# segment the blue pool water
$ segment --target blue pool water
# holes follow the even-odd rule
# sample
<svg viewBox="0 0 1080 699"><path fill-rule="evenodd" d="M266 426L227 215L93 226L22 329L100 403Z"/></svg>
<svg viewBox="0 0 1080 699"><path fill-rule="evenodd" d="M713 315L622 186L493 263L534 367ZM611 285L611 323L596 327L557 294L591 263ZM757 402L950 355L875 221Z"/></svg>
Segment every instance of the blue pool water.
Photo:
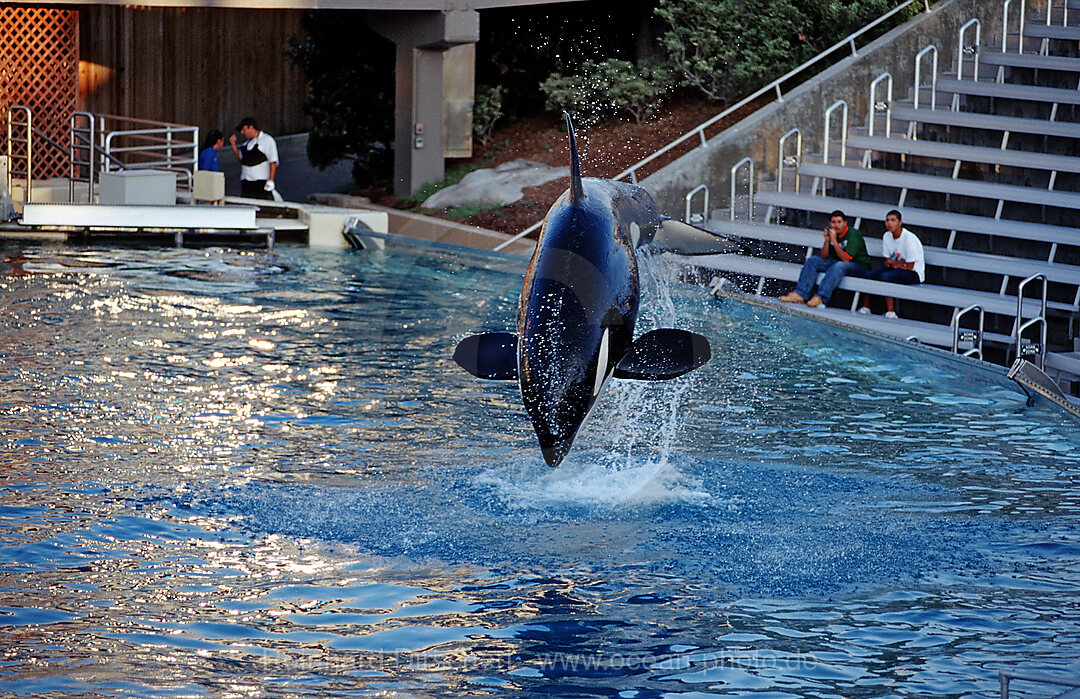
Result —
<svg viewBox="0 0 1080 699"><path fill-rule="evenodd" d="M0 278L0 696L247 696L442 695L680 697L752 694L757 697L995 696L1000 668L1080 675L1080 429L1064 415L1026 404L1022 392L994 374L957 368L916 350L854 337L755 307L712 299L700 288L679 283L673 262L646 262L640 330L672 324L708 335L715 357L705 368L670 383L612 382L562 468L545 467L513 383L477 382L449 359L457 340L475 331L512 329L522 262L401 247L389 252L329 253L289 247L272 254L229 251L26 249L26 269L44 274ZM1049 696L1049 687L1016 682L1017 696Z"/></svg>

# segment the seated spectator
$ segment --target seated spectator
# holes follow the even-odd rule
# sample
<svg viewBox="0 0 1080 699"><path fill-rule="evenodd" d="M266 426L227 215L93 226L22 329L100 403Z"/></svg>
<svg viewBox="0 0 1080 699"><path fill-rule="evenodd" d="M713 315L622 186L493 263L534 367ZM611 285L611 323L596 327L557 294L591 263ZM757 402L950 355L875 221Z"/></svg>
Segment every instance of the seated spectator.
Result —
<svg viewBox="0 0 1080 699"><path fill-rule="evenodd" d="M837 210L830 215L829 227L825 229L824 243L818 256L809 258L804 262L799 279L793 291L779 298L784 303L804 303L811 308L827 304L832 294L845 276L864 277L871 265L863 237L857 229L849 228L844 212ZM825 277L818 287L817 294L806 300L814 286L819 272L825 272Z"/></svg>
<svg viewBox="0 0 1080 699"><path fill-rule="evenodd" d="M884 266L873 270L866 275L867 279L908 285L925 282L925 264L923 247L917 236L903 227L901 213L897 210L888 211L885 220L886 233L883 237L883 248ZM886 312L884 317L894 319L898 317L895 311L895 298L886 296ZM860 313L869 315L872 295L864 295Z"/></svg>

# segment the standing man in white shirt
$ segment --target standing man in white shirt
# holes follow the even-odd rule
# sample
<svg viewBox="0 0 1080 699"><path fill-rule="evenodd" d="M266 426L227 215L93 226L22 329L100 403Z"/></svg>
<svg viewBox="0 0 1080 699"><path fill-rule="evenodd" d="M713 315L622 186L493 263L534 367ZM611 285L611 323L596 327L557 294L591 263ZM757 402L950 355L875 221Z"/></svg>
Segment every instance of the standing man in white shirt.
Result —
<svg viewBox="0 0 1080 699"><path fill-rule="evenodd" d="M279 160L276 143L273 138L258 128L256 120L249 116L242 119L235 129L247 140L238 148L236 134L230 136L230 145L234 154L241 163L241 196L246 198L273 199L274 183Z"/></svg>
<svg viewBox="0 0 1080 699"><path fill-rule="evenodd" d="M887 213L885 220L886 232L882 239L883 245L884 267L872 270L864 277L867 279L908 285L925 282L925 261L923 247L917 236L903 227L901 213L897 210L892 210ZM886 318L894 319L898 317L895 311L895 298L886 296ZM864 295L860 313L870 314L871 295Z"/></svg>

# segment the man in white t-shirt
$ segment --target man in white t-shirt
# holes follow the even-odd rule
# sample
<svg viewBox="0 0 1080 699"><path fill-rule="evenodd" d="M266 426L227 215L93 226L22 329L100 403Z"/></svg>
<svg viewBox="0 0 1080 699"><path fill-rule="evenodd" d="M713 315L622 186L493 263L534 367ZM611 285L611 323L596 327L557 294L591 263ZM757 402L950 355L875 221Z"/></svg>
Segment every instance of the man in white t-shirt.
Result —
<svg viewBox="0 0 1080 699"><path fill-rule="evenodd" d="M902 284L916 284L925 281L925 261L923 247L919 239L912 233L903 227L901 213L897 210L892 210L887 213L885 220L886 232L882 239L883 247L884 267L873 270L866 275L866 279ZM886 296L886 318L894 319L898 317L895 311L895 298ZM866 314L870 313L871 295L864 295L860 313Z"/></svg>
<svg viewBox="0 0 1080 699"><path fill-rule="evenodd" d="M275 188L275 180L279 159L275 140L264 132L259 130L255 119L251 117L244 117L235 129L247 140L238 148L236 134L230 136L230 145L234 154L241 163L241 196L247 198L272 199Z"/></svg>

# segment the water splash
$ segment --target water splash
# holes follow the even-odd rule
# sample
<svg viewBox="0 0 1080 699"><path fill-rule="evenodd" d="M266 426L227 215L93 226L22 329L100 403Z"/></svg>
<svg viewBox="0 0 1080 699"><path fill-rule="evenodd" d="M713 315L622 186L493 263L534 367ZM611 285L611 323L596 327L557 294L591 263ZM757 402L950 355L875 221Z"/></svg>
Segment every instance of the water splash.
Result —
<svg viewBox="0 0 1080 699"><path fill-rule="evenodd" d="M710 496L695 479L688 476L677 466L681 408L694 380L693 373L675 380L662 382L611 381L583 429L575 449L559 469L551 470L532 460L525 466L517 460L499 465L480 474L477 483L494 488L499 498L512 507L545 507L572 504L588 506L639 506L681 502L697 503L709 500ZM636 332L638 336L655 327L678 327L672 283L677 279L678 268L644 252L639 254L642 311Z"/></svg>

